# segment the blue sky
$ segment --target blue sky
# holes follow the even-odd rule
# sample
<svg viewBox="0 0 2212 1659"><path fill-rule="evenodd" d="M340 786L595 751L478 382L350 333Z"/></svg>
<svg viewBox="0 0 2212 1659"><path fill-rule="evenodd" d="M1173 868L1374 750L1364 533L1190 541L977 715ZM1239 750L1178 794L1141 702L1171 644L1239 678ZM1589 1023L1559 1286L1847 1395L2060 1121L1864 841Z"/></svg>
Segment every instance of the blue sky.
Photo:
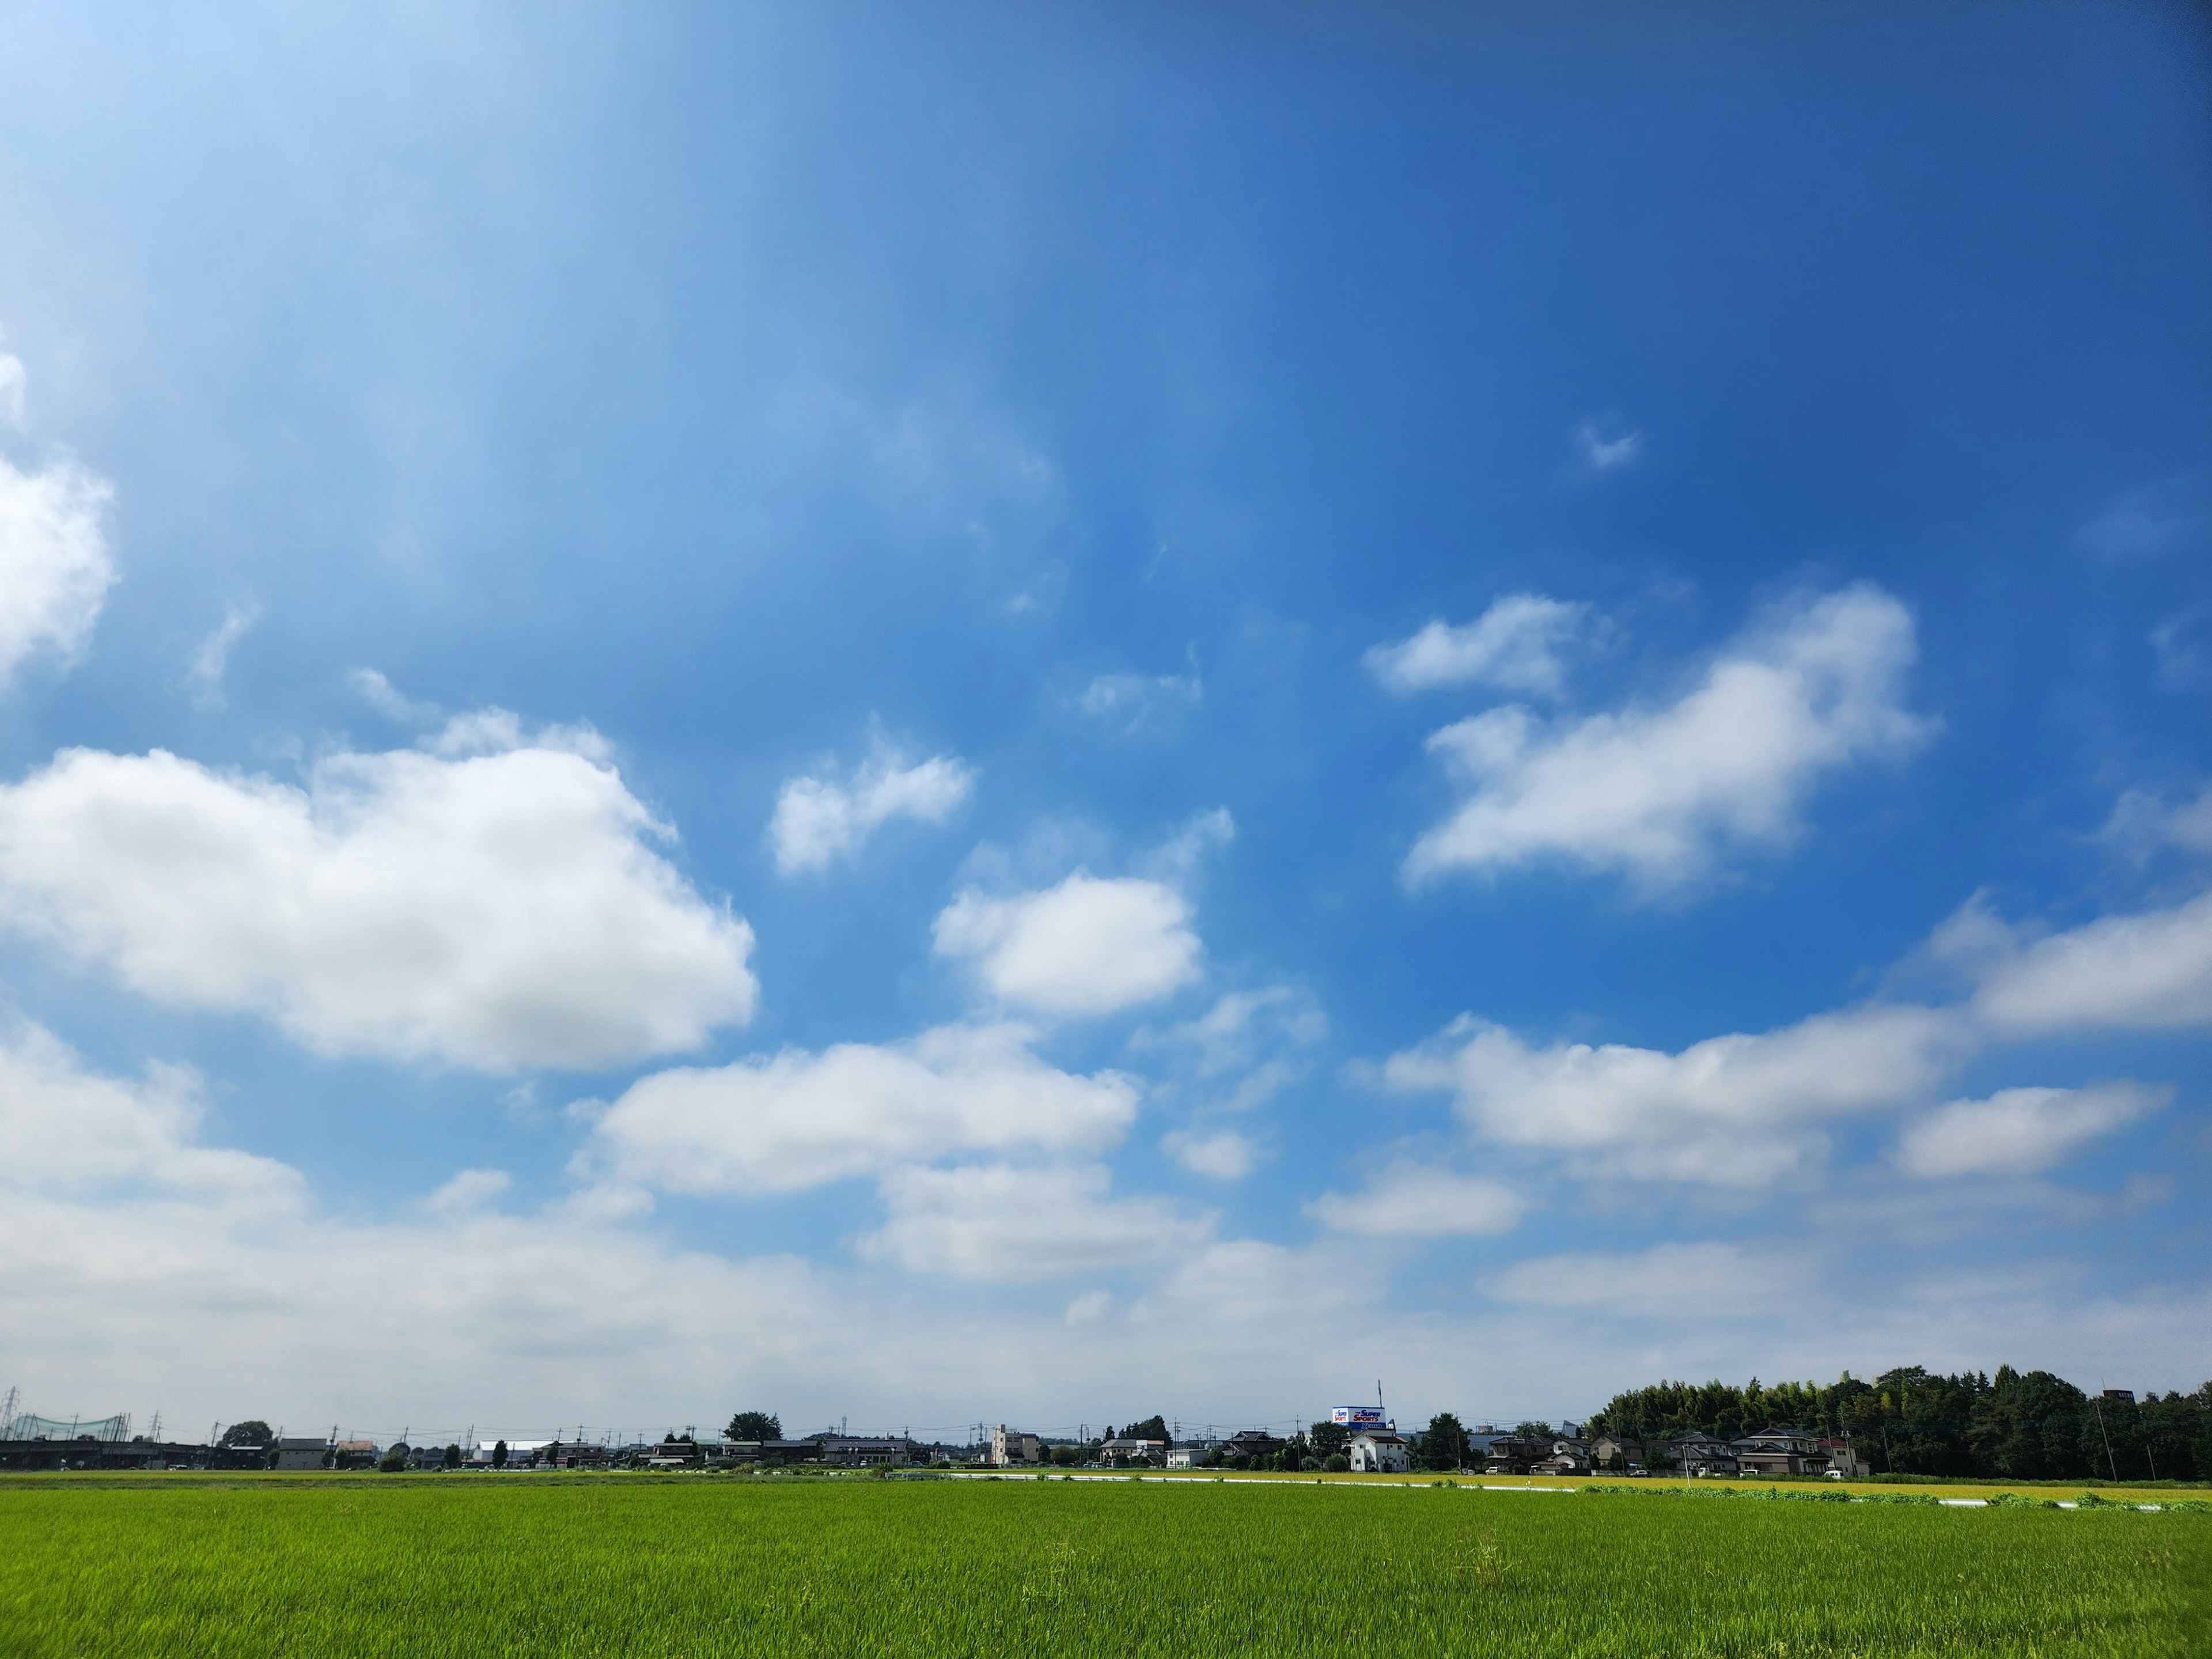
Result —
<svg viewBox="0 0 2212 1659"><path fill-rule="evenodd" d="M404 1424L704 1423L751 1403L799 1423L1288 1419L1385 1384L1403 1412L1571 1415L1641 1380L2014 1363L2144 1389L2204 1380L2211 1013L2212 38L2185 7L2049 4L1775 15L1760 8L1262 8L395 9L343 19L25 7L0 36L0 1110L10 1121L0 1349L36 1409Z"/></svg>

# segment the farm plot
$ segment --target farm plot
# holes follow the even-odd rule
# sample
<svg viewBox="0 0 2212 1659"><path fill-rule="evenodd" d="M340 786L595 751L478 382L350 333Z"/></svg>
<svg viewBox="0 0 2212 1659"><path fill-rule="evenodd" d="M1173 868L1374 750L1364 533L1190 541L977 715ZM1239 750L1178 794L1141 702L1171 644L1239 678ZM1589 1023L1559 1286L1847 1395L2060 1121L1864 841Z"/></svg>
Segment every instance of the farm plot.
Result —
<svg viewBox="0 0 2212 1659"><path fill-rule="evenodd" d="M254 1479L132 1485L27 1480L0 1487L0 1651L13 1655L1494 1655L2177 1656L2203 1650L2205 1586L2212 1583L2212 1516L2112 1510L1951 1510L1862 1504L1644 1502L1423 1489L1384 1495L1315 1486L1255 1494L1226 1484L988 1483L397 1476L346 1484Z"/></svg>

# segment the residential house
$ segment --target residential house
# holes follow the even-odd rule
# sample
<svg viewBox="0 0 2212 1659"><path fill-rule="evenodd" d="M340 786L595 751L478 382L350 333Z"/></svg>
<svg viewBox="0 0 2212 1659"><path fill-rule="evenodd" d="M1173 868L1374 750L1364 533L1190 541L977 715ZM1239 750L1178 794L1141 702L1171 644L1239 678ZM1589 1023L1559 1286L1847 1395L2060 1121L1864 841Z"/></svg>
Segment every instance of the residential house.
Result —
<svg viewBox="0 0 2212 1659"><path fill-rule="evenodd" d="M1225 1459L1241 1456L1248 1460L1247 1467L1256 1466L1258 1460L1279 1453L1289 1442L1263 1430L1249 1429L1239 1431L1218 1444Z"/></svg>
<svg viewBox="0 0 2212 1659"><path fill-rule="evenodd" d="M1546 1455L1534 1462L1530 1467L1530 1474L1551 1475L1589 1474L1592 1470L1589 1445L1578 1438L1563 1436L1553 1440Z"/></svg>
<svg viewBox="0 0 2212 1659"><path fill-rule="evenodd" d="M1130 1464L1157 1465L1164 1462L1169 1452L1167 1441L1123 1437L1104 1441L1099 1449L1097 1462L1109 1466L1119 1466Z"/></svg>
<svg viewBox="0 0 2212 1659"><path fill-rule="evenodd" d="M1494 1474L1528 1474L1536 1464L1553 1455L1553 1442L1500 1435L1492 1440L1483 1461L1484 1473Z"/></svg>
<svg viewBox="0 0 2212 1659"><path fill-rule="evenodd" d="M1624 1434L1605 1433L1595 1437L1589 1443L1589 1461L1594 1469L1635 1469L1643 1468L1646 1460L1641 1439Z"/></svg>
<svg viewBox="0 0 2212 1659"><path fill-rule="evenodd" d="M1405 1437L1389 1429L1364 1429L1352 1437L1346 1450L1351 1470L1357 1473L1405 1473L1410 1468L1410 1446Z"/></svg>
<svg viewBox="0 0 2212 1659"><path fill-rule="evenodd" d="M1677 1468L1692 1476L1733 1475L1738 1473L1738 1461L1730 1443L1701 1431L1692 1431L1670 1436L1658 1444Z"/></svg>
<svg viewBox="0 0 2212 1659"><path fill-rule="evenodd" d="M375 1443L371 1439L350 1438L332 1442L330 1448L333 1455L333 1467L343 1469L370 1468L379 1462L379 1450Z"/></svg>
<svg viewBox="0 0 2212 1659"><path fill-rule="evenodd" d="M1825 1473L1829 1464L1828 1455L1820 1450L1817 1437L1806 1431L1791 1427L1770 1427L1731 1443L1740 1473L1747 1474L1791 1475Z"/></svg>
<svg viewBox="0 0 2212 1659"><path fill-rule="evenodd" d="M926 1454L918 1455L915 1443L905 1437L862 1437L822 1436L818 1441L820 1462L837 1467L885 1467L927 1462Z"/></svg>
<svg viewBox="0 0 2212 1659"><path fill-rule="evenodd" d="M991 1432L990 1465L1000 1468L1036 1463L1041 1460L1042 1451L1038 1436L1030 1432L1010 1431L1003 1423L994 1426Z"/></svg>
<svg viewBox="0 0 2212 1659"><path fill-rule="evenodd" d="M1827 1472L1843 1479L1859 1480L1869 1478L1874 1471L1848 1440L1824 1438L1818 1442L1818 1449L1827 1460Z"/></svg>
<svg viewBox="0 0 2212 1659"><path fill-rule="evenodd" d="M277 1460L275 1467L280 1471L295 1471L320 1469L326 1467L325 1460L332 1451L331 1443L322 1437L280 1437L277 1443Z"/></svg>

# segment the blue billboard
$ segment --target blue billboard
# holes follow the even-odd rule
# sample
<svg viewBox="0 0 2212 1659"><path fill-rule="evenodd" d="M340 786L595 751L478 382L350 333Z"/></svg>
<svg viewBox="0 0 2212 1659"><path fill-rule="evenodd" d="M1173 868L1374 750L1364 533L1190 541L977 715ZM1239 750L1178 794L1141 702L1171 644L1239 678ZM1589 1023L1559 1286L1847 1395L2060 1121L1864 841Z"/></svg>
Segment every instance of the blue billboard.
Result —
<svg viewBox="0 0 2212 1659"><path fill-rule="evenodd" d="M1386 1426L1384 1412L1382 1407L1340 1406L1331 1409L1330 1419L1333 1424L1357 1428L1378 1428Z"/></svg>

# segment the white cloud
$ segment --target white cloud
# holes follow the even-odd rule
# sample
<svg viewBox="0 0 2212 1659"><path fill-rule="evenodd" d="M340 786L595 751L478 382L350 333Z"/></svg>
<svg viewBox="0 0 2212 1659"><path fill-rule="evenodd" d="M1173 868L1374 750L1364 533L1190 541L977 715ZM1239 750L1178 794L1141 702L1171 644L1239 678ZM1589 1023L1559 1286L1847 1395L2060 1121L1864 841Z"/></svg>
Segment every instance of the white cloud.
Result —
<svg viewBox="0 0 2212 1659"><path fill-rule="evenodd" d="M1659 1320L1707 1322L1735 1313L1768 1318L1778 1296L1812 1292L1816 1287L1800 1264L1770 1249L1753 1251L1735 1244L1669 1243L1639 1251L1570 1253L1519 1262L1485 1279L1481 1287L1496 1300L1553 1309L1584 1309Z"/></svg>
<svg viewBox="0 0 2212 1659"><path fill-rule="evenodd" d="M1199 1076L1208 1077L1255 1066L1265 1054L1279 1047L1308 1047L1325 1040L1328 1028L1326 1016L1307 994L1286 985L1224 993L1205 1014L1158 1033L1140 1033L1137 1046L1188 1052Z"/></svg>
<svg viewBox="0 0 2212 1659"><path fill-rule="evenodd" d="M427 726L442 718L437 703L411 700L398 690L383 673L372 668L356 668L346 678L356 694L379 712L397 723L407 726Z"/></svg>
<svg viewBox="0 0 2212 1659"><path fill-rule="evenodd" d="M1163 1148L1183 1167L1198 1175L1221 1181L1239 1181L1255 1167L1258 1151L1249 1138L1231 1131L1213 1132L1175 1131L1163 1138Z"/></svg>
<svg viewBox="0 0 2212 1659"><path fill-rule="evenodd" d="M1212 849L1230 844L1236 836L1236 824L1228 809L1218 807L1197 811L1160 845L1137 861L1138 873L1180 886L1195 878L1205 855Z"/></svg>
<svg viewBox="0 0 2212 1659"><path fill-rule="evenodd" d="M2174 803L2146 790L2124 793L2100 836L2102 839L2138 857L2168 845L2199 854L2212 854L2212 785L2206 786L2193 799Z"/></svg>
<svg viewBox="0 0 2212 1659"><path fill-rule="evenodd" d="M1194 652L1191 670L1187 675L1150 675L1127 672L1099 674L1091 679L1076 701L1078 708L1091 718L1119 723L1133 732L1152 718L1171 710L1193 708L1203 702L1204 689Z"/></svg>
<svg viewBox="0 0 2212 1659"><path fill-rule="evenodd" d="M1811 1127L1827 1118L1894 1108L1925 1094L1954 1067L1969 1042L1955 1016L1915 1006L1873 1005L1757 1035L1733 1034L1705 1040L1675 1054L1620 1045L1557 1044L1534 1049L1506 1029L1463 1017L1430 1042L1393 1056L1383 1067L1386 1079L1405 1089L1449 1089L1459 1113L1481 1136L1498 1143L1567 1152L1588 1172L1741 1186L1769 1184L1820 1158L1826 1143Z"/></svg>
<svg viewBox="0 0 2212 1659"><path fill-rule="evenodd" d="M1364 1190L1351 1195L1326 1193L1310 1207L1326 1225L1339 1231L1380 1237L1428 1237L1501 1234L1517 1226L1527 1207L1522 1197L1500 1182L1403 1160L1380 1172Z"/></svg>
<svg viewBox="0 0 2212 1659"><path fill-rule="evenodd" d="M805 775L787 781L781 792L769 831L778 871L786 875L824 868L836 859L856 853L875 830L892 818L903 817L940 825L966 800L973 787L974 770L957 757L940 755L909 766L898 750L878 742L869 759L847 777Z"/></svg>
<svg viewBox="0 0 2212 1659"><path fill-rule="evenodd" d="M958 1423L978 1414L1039 1424L1120 1417L1133 1397L1231 1423L1286 1416L1288 1403L1353 1397L1382 1375L1402 1418L1444 1408L1510 1419L1590 1410L1620 1385L1624 1353L1640 1376L1826 1376L1877 1355L1908 1356L1943 1371L1990 1365L1995 1355L2090 1381L2123 1353L2134 1386L2193 1388L2202 1378L2212 1300L2183 1261L2124 1289L2063 1259L2032 1259L1999 1277L1972 1266L1928 1274L1863 1224L1822 1239L1750 1238L1698 1272L1698 1244L1636 1255L1557 1258L1548 1283L1527 1266L1504 1285L1529 1302L1462 1308L1413 1304L1389 1319L1378 1250L1337 1235L1298 1250L1244 1237L1198 1243L1188 1213L1173 1212L1182 1235L1119 1300L1080 1280L1060 1291L974 1288L917 1306L915 1287L884 1267L840 1272L781 1253L734 1257L681 1245L633 1191L603 1188L541 1205L513 1187L496 1207L321 1214L297 1173L270 1160L202 1144L193 1127L203 1108L189 1073L150 1067L143 1081L100 1078L55 1043L0 1039L1 1340L35 1410L161 1410L171 1422L253 1416L456 1437L469 1420L511 1438L582 1420L660 1431L695 1419L703 1400L757 1403L801 1421ZM1887 1286L1844 1321L1818 1285L1853 1277ZM301 1318L337 1286L374 1287L349 1299L344 1319ZM1110 1224L1080 1259L1121 1259L1128 1231ZM1346 1332L1357 1332L1359 1372L1347 1376ZM1078 1196L1111 1206L1095 1180ZM1626 1337L1621 1315L1648 1315Z"/></svg>
<svg viewBox="0 0 2212 1659"><path fill-rule="evenodd" d="M2082 526L2078 538L2083 548L2105 559L2118 559L2148 556L2163 553L2203 527L2212 514L2199 474L2182 474L2119 493L2098 515Z"/></svg>
<svg viewBox="0 0 2212 1659"><path fill-rule="evenodd" d="M1607 471L1628 464L1641 452L1644 434L1636 430L1623 431L1592 420L1579 424L1575 434L1576 447L1587 465L1594 471Z"/></svg>
<svg viewBox="0 0 2212 1659"><path fill-rule="evenodd" d="M424 1200L425 1208L444 1215L459 1215L485 1208L513 1187L512 1176L506 1171L495 1169L471 1169L460 1170Z"/></svg>
<svg viewBox="0 0 2212 1659"><path fill-rule="evenodd" d="M1160 1261L1199 1248L1212 1232L1212 1217L1187 1215L1165 1200L1150 1197L1109 1198L1109 1173L1103 1166L1023 1169L995 1164L947 1170L911 1169L892 1171L881 1182L889 1215L883 1227L859 1241L864 1257L894 1261L907 1269L1001 1283L1036 1282Z"/></svg>
<svg viewBox="0 0 2212 1659"><path fill-rule="evenodd" d="M815 1054L795 1049L713 1069L678 1068L641 1078L599 1117L592 1149L579 1168L607 1170L616 1177L686 1192L795 1190L954 1152L1018 1150L1096 1152L1117 1143L1137 1112L1138 1090L1133 1079L1109 1071L1086 1077L1054 1070L1029 1051L1030 1031L1018 1025L948 1025L893 1047L843 1043Z"/></svg>
<svg viewBox="0 0 2212 1659"><path fill-rule="evenodd" d="M27 378L25 368L20 359L4 351L0 351L0 417L3 417L12 425L21 428L24 421Z"/></svg>
<svg viewBox="0 0 2212 1659"><path fill-rule="evenodd" d="M1433 619L1406 641L1370 647L1363 658L1370 672L1387 689L1401 696L1435 687L1480 682L1504 689L1557 696L1562 690L1563 673L1559 648L1576 635L1589 607L1525 592L1500 598L1474 622L1455 627Z"/></svg>
<svg viewBox="0 0 2212 1659"><path fill-rule="evenodd" d="M204 1148L192 1143L206 1111L200 1079L191 1068L167 1065L150 1066L143 1080L131 1083L88 1071L76 1054L41 1026L18 1020L0 1038L0 1143L8 1152L0 1161L0 1186L53 1194L122 1187L157 1194L183 1194L257 1209L291 1207L302 1191L296 1173L278 1163L239 1152Z"/></svg>
<svg viewBox="0 0 2212 1659"><path fill-rule="evenodd" d="M222 684L231 648L258 622L262 611L258 603L251 601L227 605L223 621L198 643L187 668L187 681L192 689L194 706L204 710L220 710L227 706L227 696Z"/></svg>
<svg viewBox="0 0 2212 1659"><path fill-rule="evenodd" d="M1049 890L998 899L971 889L963 891L935 919L934 947L942 955L976 957L984 982L998 998L1061 1016L1102 1014L1167 995L1199 977L1202 946L1189 926L1190 906L1178 892L1163 883L1138 878L1100 878L1080 868Z"/></svg>
<svg viewBox="0 0 2212 1659"><path fill-rule="evenodd" d="M667 836L582 734L545 733L500 748L501 722L488 717L445 734L458 757L411 751L331 754L316 764L304 789L264 777L218 773L159 750L137 757L72 749L0 794L0 921L172 1006L262 1014L317 1052L439 1060L489 1071L603 1065L695 1047L716 1026L749 1018L756 994L746 923L705 902L648 843Z"/></svg>
<svg viewBox="0 0 2212 1659"><path fill-rule="evenodd" d="M1981 911L1977 933L1980 985L1972 1006L1981 1018L2002 1030L2021 1033L2100 1028L2146 1030L2186 1028L2212 1023L2212 891L2175 907L2103 918L2075 929L2028 942L2007 943L2002 924Z"/></svg>
<svg viewBox="0 0 2212 1659"><path fill-rule="evenodd" d="M2002 1090L1984 1099L1958 1099L1944 1104L1905 1129L1897 1149L1896 1162L1908 1175L1926 1178L1973 1175L2030 1175L2049 1169L2080 1144L2126 1125L2162 1105L2173 1091L2123 1081L2071 1089L2031 1087Z"/></svg>
<svg viewBox="0 0 2212 1659"><path fill-rule="evenodd" d="M1438 731L1429 743L1474 792L1451 818L1421 837L1405 863L1406 878L1415 882L1455 869L1496 872L1547 858L1628 872L1650 889L1677 885L1702 873L1724 848L1784 845L1797 832L1799 806L1822 777L1856 763L1902 757L1924 743L1932 727L1902 706L1905 680L1916 655L1913 622L1903 606L1881 590L1863 584L1798 606L1730 645L1693 689L1673 704L1547 723L1519 705L1492 710Z"/></svg>
<svg viewBox="0 0 2212 1659"><path fill-rule="evenodd" d="M21 472L0 456L0 684L34 652L49 651L65 664L75 659L88 641L116 573L101 522L113 493L109 483L64 455L36 472Z"/></svg>

